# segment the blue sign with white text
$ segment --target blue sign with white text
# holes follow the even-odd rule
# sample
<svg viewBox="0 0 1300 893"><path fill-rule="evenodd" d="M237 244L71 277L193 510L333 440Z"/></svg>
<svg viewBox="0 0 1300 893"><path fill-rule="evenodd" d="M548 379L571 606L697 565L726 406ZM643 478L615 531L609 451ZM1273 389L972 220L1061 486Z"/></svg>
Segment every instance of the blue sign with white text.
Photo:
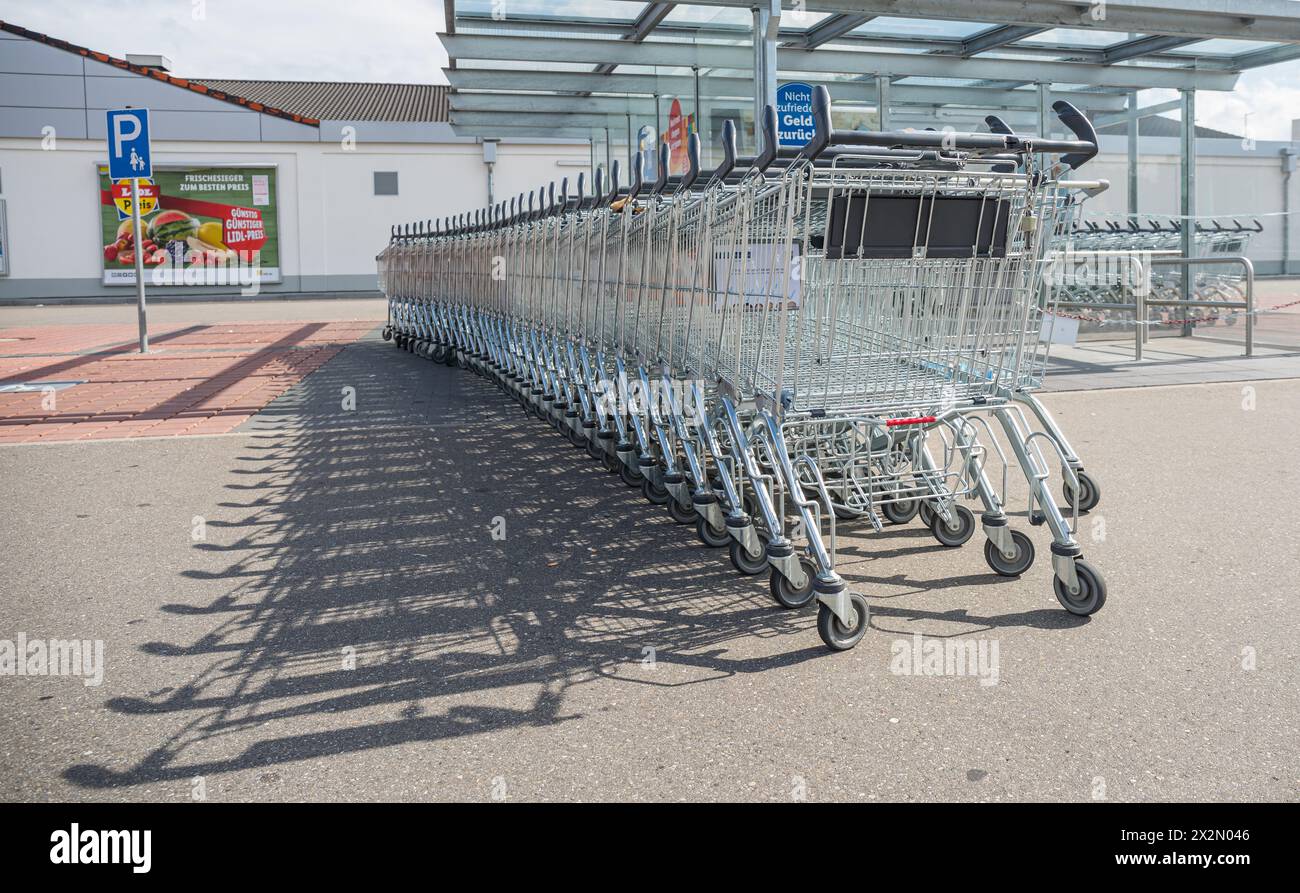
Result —
<svg viewBox="0 0 1300 893"><path fill-rule="evenodd" d="M152 177L149 131L149 114L147 109L118 109L107 111L107 133L109 152L109 177L114 180Z"/></svg>
<svg viewBox="0 0 1300 893"><path fill-rule="evenodd" d="M792 147L801 148L815 136L815 127L812 110L813 89L809 84L793 82L781 85L776 91L776 107L778 142L781 147Z"/></svg>

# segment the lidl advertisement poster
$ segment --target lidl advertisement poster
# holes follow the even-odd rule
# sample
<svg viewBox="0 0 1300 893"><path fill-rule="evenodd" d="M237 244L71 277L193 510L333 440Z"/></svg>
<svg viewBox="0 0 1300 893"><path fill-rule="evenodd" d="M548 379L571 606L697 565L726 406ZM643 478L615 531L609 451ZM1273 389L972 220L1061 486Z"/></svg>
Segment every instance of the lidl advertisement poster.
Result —
<svg viewBox="0 0 1300 893"><path fill-rule="evenodd" d="M110 180L106 166L98 166L104 285L134 285L137 252L143 261L147 285L244 285L281 282L275 167L231 167L155 168L153 178L140 183L141 239L138 245L133 234L131 182Z"/></svg>

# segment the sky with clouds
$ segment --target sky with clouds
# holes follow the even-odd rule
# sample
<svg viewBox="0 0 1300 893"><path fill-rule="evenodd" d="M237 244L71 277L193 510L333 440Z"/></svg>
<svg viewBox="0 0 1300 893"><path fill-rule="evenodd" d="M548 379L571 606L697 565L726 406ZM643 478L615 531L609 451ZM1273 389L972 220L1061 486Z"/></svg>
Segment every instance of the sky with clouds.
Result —
<svg viewBox="0 0 1300 893"><path fill-rule="evenodd" d="M411 83L446 83L441 70L448 59L436 36L443 25L443 0L0 0L0 19L119 56L129 53L160 53L172 59L174 72L182 77L209 78L308 80L348 80ZM1198 123L1236 133L1246 131L1257 139L1291 139L1291 119L1300 119L1300 61L1244 73L1234 92L1198 94ZM1173 96L1172 91L1148 91L1141 99L1145 106ZM557 9L566 2L583 4L589 0L556 0Z"/></svg>

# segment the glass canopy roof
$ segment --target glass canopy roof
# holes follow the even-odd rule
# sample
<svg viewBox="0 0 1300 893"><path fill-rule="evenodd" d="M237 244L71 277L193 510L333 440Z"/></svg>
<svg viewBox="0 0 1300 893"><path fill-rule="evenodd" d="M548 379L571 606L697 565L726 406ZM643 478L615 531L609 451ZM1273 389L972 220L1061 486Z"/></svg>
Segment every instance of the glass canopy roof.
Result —
<svg viewBox="0 0 1300 893"><path fill-rule="evenodd" d="M961 4L961 19L947 14L955 5L943 0L801 0L798 8L785 0L774 37L778 79L827 84L836 106L872 107L881 121L881 90L892 121L902 127L955 116L978 122L992 110L1017 127L1037 128L1044 98L1064 97L1094 115L1123 115L1130 94L1168 96L1168 90L1232 90L1239 71L1300 58L1300 20L1287 0L1233 0L1231 16L1200 0L1163 0L1145 4L1114 0L1100 23L1081 13L1078 26L1061 27L1061 18L1034 11L1052 4L1022 4L1024 21L1005 23L1007 4ZM446 0L450 21L443 39L450 57L452 123L459 132L477 135L544 135L611 139L648 125L661 132L674 99L704 138L729 118L752 140L754 97L754 0L706 0L694 4L642 0Z"/></svg>

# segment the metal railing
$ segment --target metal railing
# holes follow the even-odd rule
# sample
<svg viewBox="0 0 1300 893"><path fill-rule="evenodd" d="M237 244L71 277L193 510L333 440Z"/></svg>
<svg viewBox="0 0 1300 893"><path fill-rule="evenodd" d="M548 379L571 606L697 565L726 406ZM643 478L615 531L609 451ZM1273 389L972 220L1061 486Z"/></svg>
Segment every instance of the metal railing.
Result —
<svg viewBox="0 0 1300 893"><path fill-rule="evenodd" d="M1145 286L1150 282L1150 277L1144 269L1137 280L1141 285L1134 289L1134 300L1128 303L1100 302L1058 301L1054 304L1056 310L1089 310L1130 311L1134 313L1135 325L1134 352L1135 360L1143 359L1143 347L1149 336L1147 313L1151 307L1210 308L1245 311L1244 356L1251 357L1254 352L1254 324L1255 320L1254 283L1255 276L1253 263L1246 256L1218 256L1189 258L1176 255L1166 256L1148 256L1144 262L1150 266L1176 266L1184 268L1184 278L1190 275L1189 267L1198 266L1233 264L1241 266L1244 273L1244 299L1240 301L1214 300L1190 300L1183 298L1162 299L1149 297ZM1132 261L1138 264L1144 263L1140 257L1133 256ZM1090 252L1074 252L1076 256Z"/></svg>

